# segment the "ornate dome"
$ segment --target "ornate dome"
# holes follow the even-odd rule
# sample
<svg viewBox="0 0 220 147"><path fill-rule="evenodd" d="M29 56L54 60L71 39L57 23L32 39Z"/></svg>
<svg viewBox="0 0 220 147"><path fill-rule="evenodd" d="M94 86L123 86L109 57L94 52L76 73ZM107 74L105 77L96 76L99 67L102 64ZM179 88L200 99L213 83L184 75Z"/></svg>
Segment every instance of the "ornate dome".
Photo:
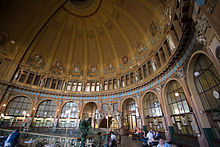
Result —
<svg viewBox="0 0 220 147"><path fill-rule="evenodd" d="M74 79L78 78L87 80L112 77L116 76L125 72L126 73L134 67L141 64L151 57L152 52L160 45L166 34L167 27L171 20L171 11L172 3L168 3L159 0L153 1L136 0L138 1L128 0L71 0L63 3L49 18L30 44L21 64L22 68L28 69L28 70L49 75L63 77L68 77Z"/></svg>

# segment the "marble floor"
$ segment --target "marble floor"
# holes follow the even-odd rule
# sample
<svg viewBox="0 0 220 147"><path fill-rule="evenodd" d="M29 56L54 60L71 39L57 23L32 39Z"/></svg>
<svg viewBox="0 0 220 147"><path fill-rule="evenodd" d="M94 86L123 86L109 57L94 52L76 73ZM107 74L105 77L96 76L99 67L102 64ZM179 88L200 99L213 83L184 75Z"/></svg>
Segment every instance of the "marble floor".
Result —
<svg viewBox="0 0 220 147"><path fill-rule="evenodd" d="M138 140L133 140L132 141L131 136L122 136L121 141L121 145L119 146L124 147L142 147L142 145L140 141Z"/></svg>
<svg viewBox="0 0 220 147"><path fill-rule="evenodd" d="M121 136L121 145L118 146L121 147L142 147L142 145L141 141L137 140L132 140L131 136ZM176 145L171 145L171 147L176 147Z"/></svg>

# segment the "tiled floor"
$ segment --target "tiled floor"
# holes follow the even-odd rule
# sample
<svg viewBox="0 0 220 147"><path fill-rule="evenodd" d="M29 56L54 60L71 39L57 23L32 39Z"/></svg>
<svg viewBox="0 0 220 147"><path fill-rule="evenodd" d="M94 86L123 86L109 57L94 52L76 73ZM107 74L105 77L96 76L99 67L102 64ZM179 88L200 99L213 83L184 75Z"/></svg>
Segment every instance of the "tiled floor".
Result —
<svg viewBox="0 0 220 147"><path fill-rule="evenodd" d="M135 140L133 140L132 141L131 136L121 136L121 145L118 147L142 147L142 145L141 141L137 140L139 139ZM176 147L176 145L171 145L171 147Z"/></svg>
<svg viewBox="0 0 220 147"><path fill-rule="evenodd" d="M122 136L121 141L121 147L142 147L142 145L140 141L138 140L132 140L130 136L129 137L127 136Z"/></svg>

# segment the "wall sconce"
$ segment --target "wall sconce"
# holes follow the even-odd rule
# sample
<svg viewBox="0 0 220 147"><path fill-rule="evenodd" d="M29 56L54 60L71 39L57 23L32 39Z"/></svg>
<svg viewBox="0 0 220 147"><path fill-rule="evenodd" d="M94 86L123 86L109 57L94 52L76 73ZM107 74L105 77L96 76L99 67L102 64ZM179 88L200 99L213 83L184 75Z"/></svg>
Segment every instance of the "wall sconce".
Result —
<svg viewBox="0 0 220 147"><path fill-rule="evenodd" d="M3 107L6 107L6 104L3 104Z"/></svg>

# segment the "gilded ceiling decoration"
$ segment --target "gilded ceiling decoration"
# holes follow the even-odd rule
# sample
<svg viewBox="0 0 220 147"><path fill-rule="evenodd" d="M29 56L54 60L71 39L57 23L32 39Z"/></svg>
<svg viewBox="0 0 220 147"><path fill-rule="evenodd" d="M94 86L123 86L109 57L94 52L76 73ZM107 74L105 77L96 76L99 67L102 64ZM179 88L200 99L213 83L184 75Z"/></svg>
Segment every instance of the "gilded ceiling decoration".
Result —
<svg viewBox="0 0 220 147"><path fill-rule="evenodd" d="M119 74L131 70L133 66L139 65L147 60L153 50L156 50L161 41L166 37L167 29L171 20L172 1L148 0L92 0L70 0L65 2L62 6L57 9L34 39L28 49L22 61L22 66L36 72L43 72L51 75L67 77L81 77L81 79L90 79L108 76L114 74L118 75Z"/></svg>

